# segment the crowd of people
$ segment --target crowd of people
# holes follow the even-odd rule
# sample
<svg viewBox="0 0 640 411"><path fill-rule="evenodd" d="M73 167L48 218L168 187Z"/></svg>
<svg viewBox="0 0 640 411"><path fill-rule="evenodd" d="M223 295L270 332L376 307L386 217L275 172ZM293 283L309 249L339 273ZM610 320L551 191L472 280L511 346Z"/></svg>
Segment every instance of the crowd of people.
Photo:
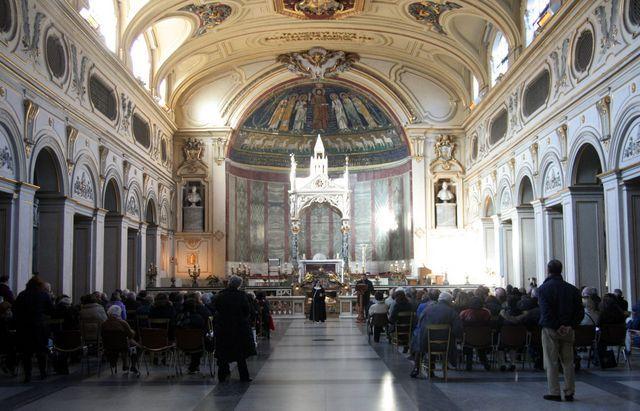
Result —
<svg viewBox="0 0 640 411"><path fill-rule="evenodd" d="M61 355L55 356L53 349L57 331L81 330L87 333L87 326L95 324L99 329L95 334L120 333L126 336L132 348L139 347L139 327L152 327L150 319L166 320L169 340L173 340L177 329L201 329L205 349L215 353L218 363L218 377L221 382L229 379L230 373L229 363L237 362L241 381L251 381L245 359L256 353L257 337L269 338L273 323L265 294L241 291L242 279L236 276L231 277L226 288L218 293L206 292L184 292L158 293L153 296L144 290L137 293L126 290L116 290L109 296L99 291L80 297L80 304L73 304L71 298L65 295L54 297L51 293L51 286L34 275L28 282L24 291L15 296L8 284L8 277L0 277L0 364L4 373L15 374L18 363L22 364L25 382L31 381L33 356L36 357L41 379L47 378L47 361L52 361L54 372L68 375L68 363L74 356ZM122 355L123 369L137 373L135 348L130 356ZM188 372L198 374L202 353L192 353ZM118 356L106 356L112 366L117 365Z"/></svg>
<svg viewBox="0 0 640 411"><path fill-rule="evenodd" d="M459 356L455 341L461 341L465 327L488 326L496 336L504 326L523 326L532 331L537 328L541 335L541 346L530 344L526 353L498 346L497 358L498 368L502 371L514 371L517 354L525 355L532 360L536 369L555 372L557 362L550 359L562 357L562 353L546 355L553 348L566 351L566 345L559 340L570 342L571 365L572 370L580 369L581 357L574 351L572 326L587 325L598 327L614 325L625 325L630 330L640 330L640 303L636 303L629 314L629 305L619 289L600 297L594 287L584 287L580 290L561 279L562 265L557 260L549 263L547 280L539 287L533 285L526 289L509 286L496 288L493 292L483 285L472 291L455 289L450 292L444 292L437 288L418 289L409 287L392 289L386 299L383 291L377 291L372 302L368 306L368 316L387 315L388 322L387 331L392 331L399 320L401 313L413 313L412 336L404 347L404 353L411 351L414 365L410 376L419 377L422 358L428 353L426 329L431 324L448 324L450 328L452 343L449 347L448 361L455 367ZM474 351L482 367L488 371L492 368L485 349L471 349L464 347L462 356L466 370L473 370ZM597 354L592 357L597 366L607 350L607 345L599 344L595 348ZM371 330L375 342L379 342L384 326L372 325ZM558 400L555 382L550 399ZM572 399L573 392L570 387L568 400ZM637 345L640 341L628 341ZM550 347L544 352L546 346Z"/></svg>

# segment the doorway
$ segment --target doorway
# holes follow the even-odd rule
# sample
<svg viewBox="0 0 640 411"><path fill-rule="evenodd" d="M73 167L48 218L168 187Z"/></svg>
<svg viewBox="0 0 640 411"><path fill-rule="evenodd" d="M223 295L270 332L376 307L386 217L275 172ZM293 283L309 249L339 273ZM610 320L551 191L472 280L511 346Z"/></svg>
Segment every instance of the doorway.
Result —
<svg viewBox="0 0 640 411"><path fill-rule="evenodd" d="M74 218L73 257L73 301L78 302L82 296L90 293L92 285L91 278L92 246L92 218L83 216L76 215Z"/></svg>
<svg viewBox="0 0 640 411"><path fill-rule="evenodd" d="M136 291L139 290L140 284L140 263L139 230L131 228L130 227L127 231L127 288L132 291Z"/></svg>

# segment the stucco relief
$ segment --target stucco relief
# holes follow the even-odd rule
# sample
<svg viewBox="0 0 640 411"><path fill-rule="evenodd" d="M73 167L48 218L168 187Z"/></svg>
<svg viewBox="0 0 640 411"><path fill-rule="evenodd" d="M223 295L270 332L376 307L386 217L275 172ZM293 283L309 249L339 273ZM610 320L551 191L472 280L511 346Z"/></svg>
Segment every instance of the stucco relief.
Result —
<svg viewBox="0 0 640 411"><path fill-rule="evenodd" d="M74 184L73 189L74 195L75 195L83 199L93 201L95 198L94 193L93 184L91 180L87 175L86 171L82 171L81 175L77 175Z"/></svg>
<svg viewBox="0 0 640 411"><path fill-rule="evenodd" d="M561 173L557 165L553 164L547 168L543 184L543 193L545 197L553 194L558 191L562 186L562 178Z"/></svg>

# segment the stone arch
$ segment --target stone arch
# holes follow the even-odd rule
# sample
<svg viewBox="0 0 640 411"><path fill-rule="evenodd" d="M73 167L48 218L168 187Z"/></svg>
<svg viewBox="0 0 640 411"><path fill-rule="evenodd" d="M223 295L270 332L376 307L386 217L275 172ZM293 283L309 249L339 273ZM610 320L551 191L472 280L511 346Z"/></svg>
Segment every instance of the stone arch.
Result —
<svg viewBox="0 0 640 411"><path fill-rule="evenodd" d="M56 173L57 185L56 191L61 195L69 195L67 172L66 166L63 166L64 162L64 156L60 147L56 140L50 137L43 137L38 141L31 154L30 178L30 182L35 185L39 185L36 179L37 166L39 165L38 160L41 154L49 157L45 158L43 156L43 161L51 161L50 165Z"/></svg>
<svg viewBox="0 0 640 411"><path fill-rule="evenodd" d="M573 182L575 173L576 160L580 153L584 148L587 143L596 151L600 160L601 170L604 171L608 170L606 155L600 142L599 136L594 131L586 129L581 132L573 141L568 154L568 158L567 181Z"/></svg>
<svg viewBox="0 0 640 411"><path fill-rule="evenodd" d="M124 214L124 202L125 200L123 190L124 185L122 179L118 170L113 164L107 167L104 177L104 181L108 182L112 180L115 185L116 189L118 204L118 209L121 214ZM104 184L102 187L103 208L107 209L104 204L106 193L107 184Z"/></svg>
<svg viewBox="0 0 640 411"><path fill-rule="evenodd" d="M146 201L144 215L144 221L150 224L154 225L158 225L159 222L158 217L157 206L157 202L154 195L148 197Z"/></svg>
<svg viewBox="0 0 640 411"><path fill-rule="evenodd" d="M570 181L569 182L570 185L590 184L599 184L599 179L597 175L603 172L603 160L597 150L596 147L589 143L585 143L580 146L572 160L571 165Z"/></svg>
<svg viewBox="0 0 640 411"><path fill-rule="evenodd" d="M627 138L629 133L640 120L640 97L636 96L626 104L616 117L614 123L616 125L612 133L609 162L610 167L616 169L620 169Z"/></svg>
<svg viewBox="0 0 640 411"><path fill-rule="evenodd" d="M517 187L515 194L516 194L517 205L522 205L521 200L524 178L528 179L531 186L534 199L538 197L539 190L537 188L536 184L536 180L533 176L533 173L531 169L528 165L524 165L519 169L518 174L516 178L516 182L515 187Z"/></svg>
<svg viewBox="0 0 640 411"><path fill-rule="evenodd" d="M102 195L102 208L108 210L108 214L122 214L122 194L119 183L116 178L113 176L105 180L107 181L104 187Z"/></svg>
<svg viewBox="0 0 640 411"><path fill-rule="evenodd" d="M20 129L10 112L0 108L0 133L5 134L9 151L11 152L14 170L13 172L15 181L24 181L26 178L26 168L27 160L23 144L23 139L20 132Z"/></svg>
<svg viewBox="0 0 640 411"><path fill-rule="evenodd" d="M540 169L541 173L540 187L539 192L541 197L547 197L557 192L566 186L566 179L563 173L563 169L556 153L549 150L542 160Z"/></svg>
<svg viewBox="0 0 640 411"><path fill-rule="evenodd" d="M485 190L483 194L484 199L482 205L482 217L490 217L496 214L497 211L495 206L494 197L493 193L489 190Z"/></svg>
<svg viewBox="0 0 640 411"><path fill-rule="evenodd" d="M536 198L536 193L533 180L528 174L523 174L518 183L516 194L517 194L516 199L515 205L519 206L528 205Z"/></svg>

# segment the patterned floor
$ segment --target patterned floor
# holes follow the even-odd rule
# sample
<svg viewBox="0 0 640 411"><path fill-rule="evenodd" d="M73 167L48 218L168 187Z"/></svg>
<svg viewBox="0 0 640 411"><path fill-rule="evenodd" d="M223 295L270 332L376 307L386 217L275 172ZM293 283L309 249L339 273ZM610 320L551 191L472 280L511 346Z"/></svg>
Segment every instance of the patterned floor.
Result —
<svg viewBox="0 0 640 411"><path fill-rule="evenodd" d="M82 375L78 369L69 376L53 376L44 382L36 381L26 385L7 377L0 378L0 409L43 410L152 410L301 410L305 411L365 409L372 410L492 410L518 407L518 411L547 409L603 410L640 410L640 372L619 368L611 371L589 370L578 373L576 403L549 403L540 399L547 389L544 374L527 369L516 373L486 372L479 369L471 372L450 371L449 382L410 379L409 374L411 365L405 356L385 342L369 345L362 329L351 320L329 321L324 324L312 324L303 320L278 321L277 330L270 343L260 344L260 355L250 360L250 368L254 381L250 384L240 384L235 373L230 383L218 384L208 376L185 376L175 379L167 368L152 367L150 376L134 377L121 375L111 376L108 370L101 377ZM640 368L638 357L633 359Z"/></svg>

